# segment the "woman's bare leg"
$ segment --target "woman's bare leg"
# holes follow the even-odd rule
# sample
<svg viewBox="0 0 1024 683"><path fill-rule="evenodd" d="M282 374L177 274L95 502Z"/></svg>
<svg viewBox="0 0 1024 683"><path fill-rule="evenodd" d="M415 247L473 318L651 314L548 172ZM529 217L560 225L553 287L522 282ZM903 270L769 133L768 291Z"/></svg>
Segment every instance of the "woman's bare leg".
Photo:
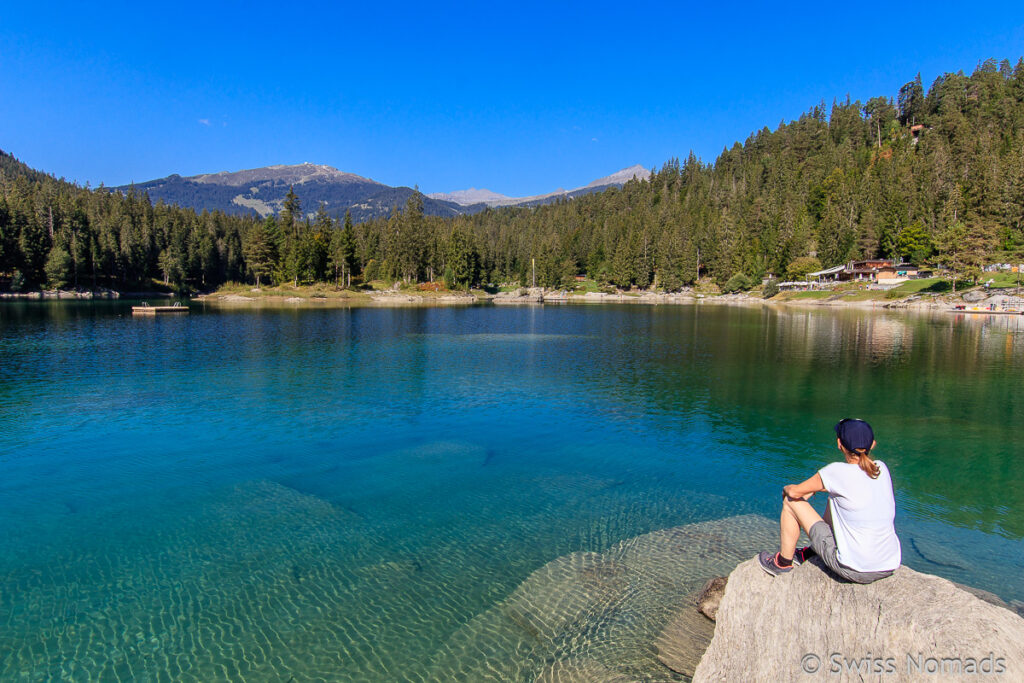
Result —
<svg viewBox="0 0 1024 683"><path fill-rule="evenodd" d="M800 534L801 528L808 532L814 524L823 520L810 503L804 500L792 500L784 497L780 521L780 554L782 558L792 560Z"/></svg>

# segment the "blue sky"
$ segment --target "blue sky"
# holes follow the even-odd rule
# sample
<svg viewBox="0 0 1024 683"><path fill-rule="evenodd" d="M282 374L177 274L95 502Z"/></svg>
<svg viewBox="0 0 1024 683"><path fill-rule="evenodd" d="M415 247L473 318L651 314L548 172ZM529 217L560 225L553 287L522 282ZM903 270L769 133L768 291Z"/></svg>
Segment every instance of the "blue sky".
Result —
<svg viewBox="0 0 1024 683"><path fill-rule="evenodd" d="M34 167L83 183L115 185L178 173L183 175L307 161L327 164L392 185L417 185L426 192L483 187L513 196L574 187L634 163L655 167L692 149L707 162L754 130L795 118L819 101L891 95L920 70L926 87L943 71L971 70L985 57L1016 59L1024 55L1024 3L942 4L903 5L862 3L798 5L783 11L777 4L579 3L452 4L260 2L94 3L8 2L0 13L0 146Z"/></svg>

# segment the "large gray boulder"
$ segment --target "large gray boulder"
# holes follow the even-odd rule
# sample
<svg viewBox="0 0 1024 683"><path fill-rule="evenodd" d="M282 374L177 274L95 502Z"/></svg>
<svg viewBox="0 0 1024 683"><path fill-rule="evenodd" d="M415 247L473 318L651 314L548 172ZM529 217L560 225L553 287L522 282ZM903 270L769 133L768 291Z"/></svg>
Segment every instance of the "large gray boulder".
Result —
<svg viewBox="0 0 1024 683"><path fill-rule="evenodd" d="M693 681L820 680L872 681L949 680L1024 680L1024 619L1008 609L982 600L947 580L900 567L893 576L867 586L839 582L815 560L774 579L763 572L754 558L739 565L730 575L719 609L713 639L695 671Z"/></svg>
<svg viewBox="0 0 1024 683"><path fill-rule="evenodd" d="M544 303L543 288L536 287L534 288L520 288L506 292L499 292L492 300L493 303L499 304L522 303Z"/></svg>

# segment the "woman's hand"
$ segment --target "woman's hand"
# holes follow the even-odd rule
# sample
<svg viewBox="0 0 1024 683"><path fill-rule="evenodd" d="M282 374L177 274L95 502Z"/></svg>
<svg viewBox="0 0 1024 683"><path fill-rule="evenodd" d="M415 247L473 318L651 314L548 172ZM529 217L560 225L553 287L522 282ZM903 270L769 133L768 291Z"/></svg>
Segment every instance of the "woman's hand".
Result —
<svg viewBox="0 0 1024 683"><path fill-rule="evenodd" d="M791 500L809 500L814 494L813 492L803 495L799 492L799 485L793 484L783 486L783 493L785 497Z"/></svg>
<svg viewBox="0 0 1024 683"><path fill-rule="evenodd" d="M820 474L816 474L800 484L791 484L783 487L783 493L785 497L791 500L808 500L813 496L815 492L825 490Z"/></svg>

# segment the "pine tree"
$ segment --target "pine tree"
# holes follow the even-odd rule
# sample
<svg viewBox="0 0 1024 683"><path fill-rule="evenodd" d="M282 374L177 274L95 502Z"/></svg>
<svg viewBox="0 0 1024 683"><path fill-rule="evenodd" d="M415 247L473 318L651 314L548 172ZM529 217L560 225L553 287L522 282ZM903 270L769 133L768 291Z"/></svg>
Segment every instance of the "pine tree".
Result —
<svg viewBox="0 0 1024 683"><path fill-rule="evenodd" d="M916 264L921 263L932 254L932 245L931 240L920 221L902 229L896 239L895 256L899 259L907 259Z"/></svg>
<svg viewBox="0 0 1024 683"><path fill-rule="evenodd" d="M627 289L631 287L636 278L636 259L632 236L622 236L619 241L614 254L612 266L612 283L622 289Z"/></svg>
<svg viewBox="0 0 1024 683"><path fill-rule="evenodd" d="M682 267L682 259L684 246L681 231L667 230L662 235L658 243L657 256L657 278L659 286L668 293L678 291L684 286Z"/></svg>
<svg viewBox="0 0 1024 683"><path fill-rule="evenodd" d="M269 279L274 272L276 248L264 222L257 222L249 231L244 248L246 263L255 280L256 287L260 287L262 279ZM268 219L267 223L271 223L272 219Z"/></svg>
<svg viewBox="0 0 1024 683"><path fill-rule="evenodd" d="M463 288L467 289L476 282L479 275L479 255L471 238L460 226L456 226L452 231L447 242L446 248L445 269L446 276L451 278L446 284L451 288Z"/></svg>
<svg viewBox="0 0 1024 683"><path fill-rule="evenodd" d="M397 270L397 275L407 283L416 281L422 269L423 249L424 243L423 196L418 192L414 192L408 199L404 210L397 219L397 230L392 248L393 267Z"/></svg>
<svg viewBox="0 0 1024 683"><path fill-rule="evenodd" d="M16 268L18 251L17 250L17 235L6 200L3 196L0 196L0 274L9 274Z"/></svg>
<svg viewBox="0 0 1024 683"><path fill-rule="evenodd" d="M344 222L344 226L340 234L339 247L339 254L342 267L347 279L345 284L351 287L351 277L355 269L356 263L356 243L352 220L350 211L346 211Z"/></svg>
<svg viewBox="0 0 1024 683"><path fill-rule="evenodd" d="M334 231L334 221L327 213L325 205L321 201L315 218L312 231L309 237L310 264L309 275L315 281L322 281L326 279L329 264L331 240L331 236Z"/></svg>
<svg viewBox="0 0 1024 683"><path fill-rule="evenodd" d="M904 125L912 125L920 122L921 115L924 111L925 101L920 72L913 81L907 83L900 89L898 100L900 122Z"/></svg>
<svg viewBox="0 0 1024 683"><path fill-rule="evenodd" d="M282 207L280 214L280 222L285 236L297 241L299 236L298 232L301 219L301 205L298 197L294 191L294 186L290 186Z"/></svg>
<svg viewBox="0 0 1024 683"><path fill-rule="evenodd" d="M73 276L72 269L73 263L70 255L63 245L57 245L51 250L46 262L45 270L47 282L51 288L60 289L67 286Z"/></svg>

